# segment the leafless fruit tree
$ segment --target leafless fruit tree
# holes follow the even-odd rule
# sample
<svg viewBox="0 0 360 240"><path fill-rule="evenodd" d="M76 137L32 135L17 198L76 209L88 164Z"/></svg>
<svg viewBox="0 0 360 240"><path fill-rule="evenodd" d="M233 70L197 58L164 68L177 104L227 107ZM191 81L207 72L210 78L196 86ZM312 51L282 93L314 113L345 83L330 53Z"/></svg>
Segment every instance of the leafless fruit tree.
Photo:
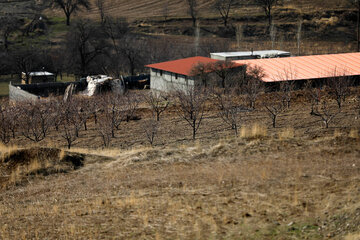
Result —
<svg viewBox="0 0 360 240"><path fill-rule="evenodd" d="M277 77L277 78L282 80L279 84L279 92L281 95L282 101L284 105L288 108L290 108L290 104L293 96L293 92L295 88L295 80L297 77L297 70L292 66L290 65L286 67L285 66L283 70L278 72Z"/></svg>
<svg viewBox="0 0 360 240"><path fill-rule="evenodd" d="M331 96L335 99L338 105L339 109L341 108L343 103L346 99L346 97L350 95L350 88L352 85L352 77L346 76L346 72L340 74L336 69L335 69L332 75L335 77L332 77L328 78L326 83L329 91L328 91L330 95Z"/></svg>
<svg viewBox="0 0 360 240"><path fill-rule="evenodd" d="M310 102L312 107L311 107L313 112L313 108L319 104L321 100L322 94L320 87L316 86L316 82L315 82L312 80L307 80L304 87L306 92L306 96Z"/></svg>
<svg viewBox="0 0 360 240"><path fill-rule="evenodd" d="M220 79L222 88L227 88L233 77L235 77L235 69L237 66L237 64L232 61L218 61L213 64L210 64L209 67L211 72L215 73L216 76Z"/></svg>
<svg viewBox="0 0 360 240"><path fill-rule="evenodd" d="M246 96L250 108L255 109L255 104L259 94L263 91L264 87L262 80L265 75L265 74L262 68L257 66L251 67L253 66L249 66L246 73L246 77L245 82L243 85L243 90Z"/></svg>
<svg viewBox="0 0 360 240"><path fill-rule="evenodd" d="M125 114L125 120L128 122L134 118L140 102L140 100L138 96L129 92L124 95L123 96L123 106L124 106L123 110Z"/></svg>
<svg viewBox="0 0 360 240"><path fill-rule="evenodd" d="M8 126L10 130L12 133L12 138L15 139L16 133L19 127L20 113L20 108L15 105L9 105L7 108L7 117L12 120L10 121L8 121Z"/></svg>
<svg viewBox="0 0 360 240"><path fill-rule="evenodd" d="M202 122L204 114L205 107L205 103L207 98L206 90L203 88L190 86L185 90L177 90L174 94L178 104L179 104L178 109L178 115L182 118L191 126L192 130L192 136L193 140L195 140L197 132Z"/></svg>
<svg viewBox="0 0 360 240"><path fill-rule="evenodd" d="M42 141L46 137L50 127L51 123L51 116L49 113L49 104L45 102L38 102L34 103L29 101L28 103L24 103L21 107L21 116L20 118L21 132L23 136L32 141L37 142Z"/></svg>
<svg viewBox="0 0 360 240"><path fill-rule="evenodd" d="M251 111L248 109L243 105L241 100L240 100L238 95L235 94L236 89L230 92L226 92L222 90L215 90L214 93L216 100L217 108L218 106L219 115L224 122L226 124L230 126L234 131L236 136L238 135L238 131L242 115L242 113Z"/></svg>
<svg viewBox="0 0 360 240"><path fill-rule="evenodd" d="M68 149L70 149L73 143L74 142L75 142L78 137L78 131L74 125L73 124L76 120L72 118L76 117L76 115L71 111L75 111L74 110L69 104L63 105L64 108L59 117L60 120L61 118L61 123L59 127L61 133L61 137L65 139L66 140Z"/></svg>
<svg viewBox="0 0 360 240"><path fill-rule="evenodd" d="M1 141L5 144L9 143L11 138L11 130L9 126L9 123L14 120L12 120L9 115L9 108L5 102L3 100L0 107L0 137Z"/></svg>
<svg viewBox="0 0 360 240"><path fill-rule="evenodd" d="M201 63L199 63L194 66L193 67L190 72L190 75L195 77L196 78L201 81L202 86L206 88L208 85L208 81L210 80L210 76L211 68L212 68L211 64Z"/></svg>
<svg viewBox="0 0 360 240"><path fill-rule="evenodd" d="M160 120L160 116L168 107L170 103L169 98L170 97L164 94L165 93L150 92L145 96L145 100L150 107L152 111L154 116L156 116L156 121L158 121Z"/></svg>
<svg viewBox="0 0 360 240"><path fill-rule="evenodd" d="M335 110L331 108L330 104L325 100L323 100L320 104L315 106L314 108L313 106L310 114L314 116L319 117L324 124L325 128L328 128L329 123L333 120L336 115L340 113L340 109Z"/></svg>
<svg viewBox="0 0 360 240"><path fill-rule="evenodd" d="M159 126L159 122L153 118L149 119L150 120L145 121L144 127L144 131L147 139L150 144L153 145L155 138L158 132Z"/></svg>
<svg viewBox="0 0 360 240"><path fill-rule="evenodd" d="M282 100L283 105L287 107L285 108L290 108L290 104L293 97L293 93L295 85L295 81L285 81L280 83L280 92Z"/></svg>
<svg viewBox="0 0 360 240"><path fill-rule="evenodd" d="M122 98L123 97L118 94L112 93L108 93L108 94L101 96L101 109L103 110L102 119L103 123L99 123L101 128L101 133L103 137L105 133L107 133L108 129L111 129L111 137L115 137L115 130L119 128L120 123L124 120L124 114ZM105 127L104 124L109 124L110 126ZM105 141L104 144L106 146Z"/></svg>
<svg viewBox="0 0 360 240"><path fill-rule="evenodd" d="M110 144L113 132L113 124L112 120L111 115L105 113L100 115L99 116L99 120L97 126L96 124L96 128L101 137L103 141L103 145L105 148L110 146Z"/></svg>
<svg viewBox="0 0 360 240"><path fill-rule="evenodd" d="M279 115L284 112L285 108L282 102L281 95L280 97L277 93L273 93L268 99L264 100L264 106L266 109L268 113L268 115L271 119L273 128L277 127L276 126L276 121Z"/></svg>

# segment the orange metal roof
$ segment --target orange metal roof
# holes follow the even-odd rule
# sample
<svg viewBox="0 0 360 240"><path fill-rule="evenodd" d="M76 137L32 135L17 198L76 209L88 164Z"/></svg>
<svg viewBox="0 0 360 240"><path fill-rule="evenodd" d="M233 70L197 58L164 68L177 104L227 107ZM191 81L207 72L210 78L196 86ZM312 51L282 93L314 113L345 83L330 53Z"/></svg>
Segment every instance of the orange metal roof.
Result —
<svg viewBox="0 0 360 240"><path fill-rule="evenodd" d="M205 57L197 56L193 57L176 60L153 64L147 65L145 67L153 68L170 72L188 76L191 76L191 71L193 67L200 63L205 64L214 63L220 61L218 60ZM240 66L240 64L236 64L236 66Z"/></svg>
<svg viewBox="0 0 360 240"><path fill-rule="evenodd" d="M326 78L336 76L353 76L360 75L360 53L346 53L342 54L317 55L309 56L290 57L282 58L263 59L243 60L234 61L240 64L245 64L251 66L259 66L264 69L265 76L263 79L264 82L271 82L291 80L301 80L322 78Z"/></svg>

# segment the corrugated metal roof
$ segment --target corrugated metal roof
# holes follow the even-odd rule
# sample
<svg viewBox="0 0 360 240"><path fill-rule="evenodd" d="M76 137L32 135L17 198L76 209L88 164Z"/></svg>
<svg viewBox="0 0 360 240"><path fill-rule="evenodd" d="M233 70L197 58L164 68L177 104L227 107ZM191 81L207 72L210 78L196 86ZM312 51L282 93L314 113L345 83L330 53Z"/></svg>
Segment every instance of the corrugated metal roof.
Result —
<svg viewBox="0 0 360 240"><path fill-rule="evenodd" d="M211 56L230 57L239 57L254 56L258 56L261 58L265 58L268 56L286 55L290 55L290 52L283 51L277 50L262 50L258 51L249 51L231 52L226 52L210 53Z"/></svg>
<svg viewBox="0 0 360 240"><path fill-rule="evenodd" d="M55 74L45 71L40 71L38 72L31 72L30 71L29 76L52 76ZM23 71L22 74L25 74Z"/></svg>
<svg viewBox="0 0 360 240"><path fill-rule="evenodd" d="M343 54L336 54L320 55L306 56L282 58L264 59L242 60L235 61L236 63L245 64L252 66L256 65L262 67L265 73L264 82L271 82L291 80L301 80L325 78L336 76L353 76L360 75L360 53L345 53Z"/></svg>
<svg viewBox="0 0 360 240"><path fill-rule="evenodd" d="M194 57L193 57L181 59L159 63L147 65L144 67L147 67L166 71L183 75L190 76L192 68L195 66L200 63L204 64L213 63L217 62L218 60L213 59L205 57L198 56Z"/></svg>
<svg viewBox="0 0 360 240"><path fill-rule="evenodd" d="M187 58L171 61L154 64L147 65L144 67L147 67L162 70L169 72L175 73L188 76L191 76L191 72L194 67L195 66L200 63L204 64L215 63L219 61L219 60L209 58L205 57L197 56L198 57L193 57ZM232 63L232 66L227 67L230 68L235 68L243 65L244 64L240 64Z"/></svg>

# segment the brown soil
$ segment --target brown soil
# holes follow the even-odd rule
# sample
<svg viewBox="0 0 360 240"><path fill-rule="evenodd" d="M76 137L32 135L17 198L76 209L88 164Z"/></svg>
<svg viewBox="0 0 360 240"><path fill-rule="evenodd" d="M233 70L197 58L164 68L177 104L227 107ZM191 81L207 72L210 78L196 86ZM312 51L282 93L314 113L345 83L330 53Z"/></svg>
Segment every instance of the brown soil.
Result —
<svg viewBox="0 0 360 240"><path fill-rule="evenodd" d="M4 239L157 239L341 239L359 239L360 229L360 160L359 121L356 109L357 100L354 95L347 100L342 111L326 130L318 119L310 115L310 107L300 91L290 110L279 117L278 126L274 130L264 109L259 104L256 111L245 116L243 131L250 131L256 122L258 134L235 138L232 130L227 128L217 116L213 105L209 102L205 120L200 130L197 141L191 141L191 131L175 113L174 106L161 119L162 126L154 147L147 146L143 131L143 123L149 116L149 110L144 106L138 113L140 120L123 124L112 143L112 149L100 149L101 141L90 123L90 130L82 132L72 151L82 155L84 166L75 170L47 175L37 171L26 175L16 174L6 189L0 191L0 236ZM44 155L44 159L61 159L57 149L33 149L28 151L19 150L5 158L8 163L14 161L24 164L29 161L22 160ZM65 142L54 131L42 145L65 146ZM26 141L18 136L17 143L25 145Z"/></svg>

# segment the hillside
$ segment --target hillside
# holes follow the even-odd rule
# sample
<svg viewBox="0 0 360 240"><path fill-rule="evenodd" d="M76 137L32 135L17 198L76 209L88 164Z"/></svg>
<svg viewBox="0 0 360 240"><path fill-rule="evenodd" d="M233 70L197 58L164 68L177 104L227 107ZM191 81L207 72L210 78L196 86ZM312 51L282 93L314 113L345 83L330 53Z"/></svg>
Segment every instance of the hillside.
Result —
<svg viewBox="0 0 360 240"><path fill-rule="evenodd" d="M52 169L52 163L39 156L49 151L38 151L39 160L20 169L32 169L26 178L20 178L22 170L15 175L8 189L0 192L0 235L2 239L162 239L340 239L358 240L360 236L360 195L359 191L360 179L360 163L359 140L345 136L339 136L306 141L298 139L271 140L259 139L227 139L202 143L150 148L136 148L127 151L113 150L73 150L84 154L84 165L76 170L68 170L58 174L43 174L49 171L41 167L46 163L48 169ZM49 155L54 160L58 156Z"/></svg>
<svg viewBox="0 0 360 240"><path fill-rule="evenodd" d="M242 114L239 136L235 137L233 129L223 123L213 103L207 104L203 122L198 132L196 141L191 140L191 128L177 114L176 106L171 106L162 116L153 147L148 144L144 130L151 117L150 109L142 101L133 120L122 122L110 144L110 148L102 148L102 139L93 118L89 119L86 131L83 127L71 150L64 150L66 145L61 132L52 127L45 140L35 144L17 132L10 145L1 147L0 172L0 238L5 239L210 239L334 239L358 240L360 235L360 187L359 88L353 88L352 93L330 123L328 128L324 128L321 119L310 114L311 105L306 99L302 91L295 92L291 108L279 115L276 128L271 127L271 121L262 104L258 104L255 111ZM331 112L337 111L336 103L329 99ZM265 96L261 96L258 102L263 102Z"/></svg>

